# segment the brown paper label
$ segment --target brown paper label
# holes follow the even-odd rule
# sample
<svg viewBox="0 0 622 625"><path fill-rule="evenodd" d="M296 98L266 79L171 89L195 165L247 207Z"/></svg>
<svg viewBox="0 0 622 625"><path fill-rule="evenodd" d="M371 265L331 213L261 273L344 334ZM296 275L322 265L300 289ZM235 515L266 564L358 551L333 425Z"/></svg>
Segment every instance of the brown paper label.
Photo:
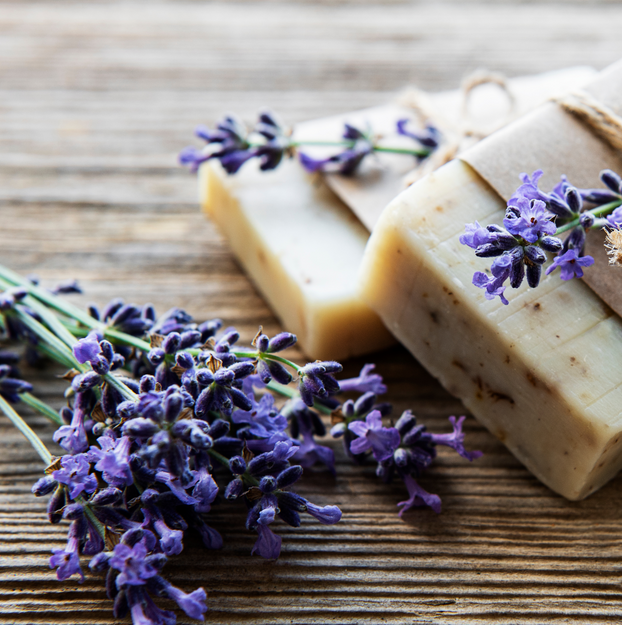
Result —
<svg viewBox="0 0 622 625"><path fill-rule="evenodd" d="M520 184L519 174L525 172L530 174L537 169L542 169L544 173L539 186L546 192L558 183L562 174L567 175L570 182L579 188L599 188L603 186L599 179L600 171L607 168L622 173L622 155L611 148L599 138L583 123L554 103L547 103L485 139L469 150L463 153L460 158L474 168L506 202ZM595 257L595 266L586 269L583 278L590 288L618 314L622 315L622 271L608 265L604 248L599 242L598 233L590 233L586 253ZM596 79L582 88L619 114L622 109L622 60L599 74Z"/></svg>

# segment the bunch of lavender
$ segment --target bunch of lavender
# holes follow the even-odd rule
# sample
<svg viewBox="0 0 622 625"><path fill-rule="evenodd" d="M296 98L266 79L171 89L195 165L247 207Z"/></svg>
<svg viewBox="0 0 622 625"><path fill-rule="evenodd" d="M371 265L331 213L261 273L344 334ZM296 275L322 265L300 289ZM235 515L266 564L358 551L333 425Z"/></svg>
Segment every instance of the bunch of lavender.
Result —
<svg viewBox="0 0 622 625"><path fill-rule="evenodd" d="M387 391L381 377L367 364L357 378L335 381L342 365L329 361L298 365L279 354L296 343L296 336L285 332L269 339L261 329L247 349L236 346L240 335L233 327L221 331L221 321L213 320L198 324L184 311L174 307L159 318L151 305L138 306L113 299L102 311L91 305L87 314L48 291L0 266L0 322L5 338L24 342L30 359L50 357L67 367L67 405L57 412L32 394L32 386L18 377L16 354L0 351L0 409L28 439L46 464L45 474L32 488L36 496L50 495L48 513L50 522L69 521L66 547L54 551L49 563L61 581L77 574L83 579L81 556L90 556L89 568L106 574L106 585L117 619L129 612L135 624L174 624L175 615L158 607L152 598L162 595L174 600L190 618L203 619L206 595L202 587L188 594L166 581L160 573L169 556L181 553L185 531L193 527L209 550L223 546L220 534L205 519L218 498L243 501L247 528L258 535L251 553L270 559L279 557L282 538L270 528L277 518L296 528L303 512L328 525L339 521L342 513L335 505L318 506L291 490L306 469L321 462L335 473L334 452L315 439L326 433L321 415L333 415L332 436L343 438L347 453L358 463L371 455L377 463L377 474L387 481L397 474L406 484L410 497L398 505L404 510L425 504L440 512L440 498L421 489L415 479L432 463L438 444L450 446L470 461L481 454L463 449L462 418L451 417L453 433L432 435L407 410L391 428L381 424L391 407L376 402L377 395ZM68 453L55 458L12 406L22 401L59 425L53 439ZM344 392L361 395L342 404L335 396ZM278 409L274 393L288 398Z"/></svg>
<svg viewBox="0 0 622 625"><path fill-rule="evenodd" d="M512 288L518 288L526 277L529 287L536 288L540 282L543 264L547 261L547 252L555 255L553 262L546 271L547 275L559 268L561 280L583 277L583 268L591 266L595 260L584 253L586 234L590 229L608 227L619 229L622 225L622 177L610 170L601 171L600 178L606 189L579 189L570 184L566 176L562 176L560 181L550 193L539 190L538 183L544 172L538 170L530 177L526 174L520 175L523 182L508 202L503 227L493 224L483 227L477 222L466 225L466 232L460 238L461 243L474 249L477 256L485 258L494 257L489 275L483 272L475 272L472 284L483 289L486 299L498 297L507 305L508 301L504 294L507 280ZM563 241L559 236L565 233L569 233Z"/></svg>
<svg viewBox="0 0 622 625"><path fill-rule="evenodd" d="M180 163L195 172L202 163L217 158L228 174L234 174L249 160L258 157L262 171L275 169L285 157L292 158L297 152L301 163L308 172L329 171L352 175L366 157L377 152L395 153L409 155L421 160L430 155L440 144L440 132L430 124L422 130L409 129L409 119L400 119L395 126L397 134L408 137L417 143L416 147L406 148L381 146L370 129L362 130L350 124L345 124L341 141L334 142L322 141L301 141L293 139L292 131L287 129L270 112L262 112L252 130L248 128L234 116L228 116L218 123L213 131L204 127L196 128L195 135L206 142L205 147L200 150L192 146L185 148L179 155ZM340 152L323 159L313 158L299 149L304 146L331 146L343 148Z"/></svg>

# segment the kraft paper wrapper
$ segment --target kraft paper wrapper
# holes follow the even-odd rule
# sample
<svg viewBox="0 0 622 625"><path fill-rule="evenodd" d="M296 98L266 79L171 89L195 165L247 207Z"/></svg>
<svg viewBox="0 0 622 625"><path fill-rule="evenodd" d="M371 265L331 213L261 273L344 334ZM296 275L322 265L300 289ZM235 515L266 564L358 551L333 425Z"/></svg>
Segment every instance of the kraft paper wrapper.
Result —
<svg viewBox="0 0 622 625"><path fill-rule="evenodd" d="M518 175L523 172L531 173L537 169L545 171L539 185L545 192L551 189L559 182L561 174L565 174L573 185L580 188L604 188L598 177L601 170L610 169L622 174L622 153L616 151L596 135L589 126L564 110L556 103L548 102L485 139L460 155L460 159L472 166L493 189L506 201L511 197L520 183ZM595 258L595 265L585 270L583 279L594 292L618 314L622 316L622 268L609 266L603 244L604 236L602 231L591 231L587 237L586 253ZM613 111L622 116L622 60L598 74L596 78L581 88Z"/></svg>
<svg viewBox="0 0 622 625"><path fill-rule="evenodd" d="M332 174L325 175L326 182L337 195L351 208L368 230L372 230L383 209L404 187L403 177L416 166L416 160L409 156L379 153L366 159L355 176ZM414 141L396 134L395 126L398 119L413 118L415 128L421 127L421 122L411 109L390 104L368 109L302 123L296 126L295 139L314 139L339 140L343 131L343 123L347 122L359 127L371 126L375 133L384 137L380 144L402 147L412 147ZM586 82L595 76L596 71L588 67L574 67L538 75L509 79L508 85L515 102L513 118L533 109L551 97L566 92L570 89ZM496 85L481 85L472 92L468 102L469 121L479 126L498 126L500 122L508 121L509 102L507 97ZM432 121L440 127L458 127L463 117L463 93L457 90L426 94L428 108L433 109ZM320 158L335 153L337 148L325 148L309 147L303 149L313 157Z"/></svg>

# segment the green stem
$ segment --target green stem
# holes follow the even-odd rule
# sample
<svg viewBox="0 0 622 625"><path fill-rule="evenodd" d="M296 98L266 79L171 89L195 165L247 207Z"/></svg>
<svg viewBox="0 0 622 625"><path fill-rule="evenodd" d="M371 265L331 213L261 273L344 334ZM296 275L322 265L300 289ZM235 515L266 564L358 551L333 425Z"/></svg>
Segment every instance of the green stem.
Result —
<svg viewBox="0 0 622 625"><path fill-rule="evenodd" d="M428 156L431 152L431 150L420 150L405 148L395 148L379 146L374 146L374 151L379 152L411 155L423 158Z"/></svg>
<svg viewBox="0 0 622 625"><path fill-rule="evenodd" d="M258 358L266 360L271 360L279 362L290 367L296 371L296 373L300 373L301 367L289 360L274 354L262 353L254 352L240 351L236 350L231 352L233 354L237 357L256 359Z"/></svg>
<svg viewBox="0 0 622 625"><path fill-rule="evenodd" d="M229 466L229 460L224 456L218 452L214 451L216 450L209 449L208 454L217 460L224 466L228 468Z"/></svg>
<svg viewBox="0 0 622 625"><path fill-rule="evenodd" d="M57 352L60 357L57 359L64 364L74 368L81 372L89 371L89 367L85 364L78 363L73 354L72 350L64 343L44 326L29 315L17 307L13 311L26 326L30 328L37 336L45 341L51 349L52 353ZM109 373L102 376L107 382L121 394L124 399L135 400L139 397L112 374Z"/></svg>
<svg viewBox="0 0 622 625"><path fill-rule="evenodd" d="M30 393L26 392L20 394L20 399L27 405L33 408L57 425L63 425L63 421L57 411L56 411L47 404Z"/></svg>
<svg viewBox="0 0 622 625"><path fill-rule="evenodd" d="M289 145L294 148L307 146L332 147L341 147L352 148L356 142L351 140L331 141L310 141L303 140L299 141L292 141ZM378 152L400 154L416 156L422 158L428 156L432 151L428 149L403 148L373 145L373 151ZM249 147L262 147L266 143L254 142L249 142Z"/></svg>
<svg viewBox="0 0 622 625"><path fill-rule="evenodd" d="M0 277L15 286L22 286L26 288L31 295L53 309L70 317L91 328L99 328L102 324L83 311L79 308L63 300L57 296L43 288L33 284L8 268L0 264Z"/></svg>
<svg viewBox="0 0 622 625"><path fill-rule="evenodd" d="M22 433L42 459L46 466L50 465L53 459L52 455L42 441L23 419L0 394L0 409L8 418L18 430Z"/></svg>
<svg viewBox="0 0 622 625"><path fill-rule="evenodd" d="M622 205L622 200L616 200L589 211L594 217L600 217L607 214L616 208ZM570 222L558 228L555 234L556 236L574 228L580 223L580 217L577 217Z"/></svg>
<svg viewBox="0 0 622 625"><path fill-rule="evenodd" d="M15 314L24 325L25 325L57 352L61 354L75 364L71 365L82 372L87 369L75 361L72 350L62 341L42 324L37 321L19 306L15 306L11 314Z"/></svg>
<svg viewBox="0 0 622 625"><path fill-rule="evenodd" d="M75 500L79 503L83 505L83 509L85 514L97 531L101 538L105 541L105 528L95 515L90 506L82 497L79 497Z"/></svg>

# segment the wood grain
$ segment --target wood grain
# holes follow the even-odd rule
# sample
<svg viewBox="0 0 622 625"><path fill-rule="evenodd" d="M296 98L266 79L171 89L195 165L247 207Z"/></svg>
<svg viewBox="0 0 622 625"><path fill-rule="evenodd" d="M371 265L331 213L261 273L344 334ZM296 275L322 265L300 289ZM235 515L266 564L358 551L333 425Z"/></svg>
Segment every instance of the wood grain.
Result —
<svg viewBox="0 0 622 625"><path fill-rule="evenodd" d="M176 152L192 140L192 128L230 110L250 119L260 107L270 106L290 122L381 103L410 82L431 89L453 88L465 73L483 65L515 76L582 63L600 68L622 56L622 7L616 2L395 2L322 3L288 0L273 3L123 2L0 2L0 261L23 273L37 272L47 286L76 276L87 293L74 301L101 303L116 295L141 303L152 301L160 311L179 304L201 319L218 316L241 329L244 340L250 340L261 322L270 333L279 325L237 265L221 235L196 211L194 179L175 165ZM285 546L279 562L269 564L249 555L254 539L244 528L244 511L230 503L215 507L213 522L226 539L222 552L206 552L191 535L184 552L167 565L169 579L188 591L201 584L209 591L208 623L298 624L429 623L616 623L621 621L622 479L618 478L584 502L568 503L541 485L471 417L466 428L470 447L483 449L485 457L472 464L444 452L421 484L443 497L442 515L422 510L397 518L395 504L405 497L404 488L380 484L372 469L349 466L337 444L338 478L319 472L306 478L301 492L317 503L336 503L344 509L344 521L330 528L308 519L296 530L279 525ZM89 574L84 584L57 582L47 563L51 548L62 546L65 528L47 524L44 502L29 493L42 468L27 444L0 418L0 623L113 623L100 578ZM404 350L397 348L372 356L388 383L396 414L409 406L433 431L445 430L448 416L465 412L458 401L447 394ZM47 369L28 371L37 393L55 406L62 405L63 384ZM31 413L26 418L51 446L52 427ZM347 373L356 373L366 358L346 363Z"/></svg>

